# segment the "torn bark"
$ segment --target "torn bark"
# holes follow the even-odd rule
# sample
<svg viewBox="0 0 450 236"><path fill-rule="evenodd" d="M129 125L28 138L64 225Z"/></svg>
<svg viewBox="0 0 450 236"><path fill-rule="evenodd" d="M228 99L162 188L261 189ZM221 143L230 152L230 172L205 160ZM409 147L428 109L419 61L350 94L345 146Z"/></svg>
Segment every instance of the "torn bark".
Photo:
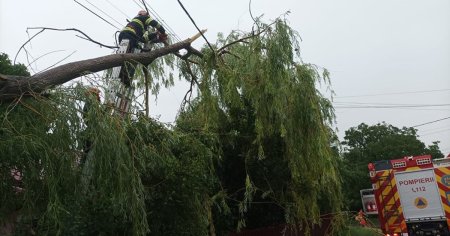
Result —
<svg viewBox="0 0 450 236"><path fill-rule="evenodd" d="M107 69L120 66L126 61L138 62L142 64L147 65L151 63L156 59L160 57L171 53L175 53L182 49L192 50L191 43L202 35L199 33L192 37L182 41L163 48L151 51L147 53L142 53L134 54L130 53L126 54L116 54L90 59L70 63L56 67L29 77L23 77L4 75L0 75L0 101L11 100L25 94L40 93L50 88L64 83L79 77L85 74L98 72Z"/></svg>

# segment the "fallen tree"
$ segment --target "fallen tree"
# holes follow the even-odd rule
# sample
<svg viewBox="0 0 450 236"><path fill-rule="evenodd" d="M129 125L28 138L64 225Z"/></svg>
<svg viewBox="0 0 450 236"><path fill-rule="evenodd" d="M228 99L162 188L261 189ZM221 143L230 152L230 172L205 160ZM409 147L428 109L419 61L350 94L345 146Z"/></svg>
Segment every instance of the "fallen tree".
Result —
<svg viewBox="0 0 450 236"><path fill-rule="evenodd" d="M0 101L5 100L10 100L29 94L36 93L40 93L52 87L63 84L69 81L89 73L93 73L123 65L125 61L136 62L146 65L150 64L156 59L162 56L173 53L179 57L184 57L177 52L182 49L187 50L189 54L194 54L200 56L202 54L191 46L191 43L201 36L201 32L194 36L177 43L145 53L138 53L116 54L100 57L79 61L68 63L28 77L21 76L3 75L0 74Z"/></svg>

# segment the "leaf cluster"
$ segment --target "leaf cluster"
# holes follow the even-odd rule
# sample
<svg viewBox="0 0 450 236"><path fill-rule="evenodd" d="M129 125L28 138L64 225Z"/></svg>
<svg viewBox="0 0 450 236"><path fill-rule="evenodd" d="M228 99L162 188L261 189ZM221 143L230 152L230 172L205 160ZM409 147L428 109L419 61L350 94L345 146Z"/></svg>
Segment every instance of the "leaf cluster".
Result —
<svg viewBox="0 0 450 236"><path fill-rule="evenodd" d="M203 49L204 57L192 70L195 77L199 79L198 97L190 110L180 115L184 122L193 122L199 129L212 131L219 137L224 160L220 165L222 185L231 195L230 205L235 205L234 215L240 215L235 223L228 223L238 228L246 226L246 219L251 208L257 208L252 202L256 199L260 200L265 199L280 217L276 219L262 220L261 223L287 222L294 224L318 224L321 211L318 199L327 199L330 212L338 211L340 207L340 181L336 168L336 160L330 148L330 139L332 133L329 127L334 117L330 101L321 95L316 87L320 82L328 83L328 71L320 71L316 66L299 62L298 45L298 34L290 28L284 20L278 20L270 25L258 23L261 31L248 34L234 32L226 38L221 38L213 48L219 48L218 52L207 49Z"/></svg>
<svg viewBox="0 0 450 236"><path fill-rule="evenodd" d="M12 65L11 61L6 53L1 53L0 56L0 74L8 75L25 76L30 76L30 74L27 69L25 65L19 63L19 64Z"/></svg>

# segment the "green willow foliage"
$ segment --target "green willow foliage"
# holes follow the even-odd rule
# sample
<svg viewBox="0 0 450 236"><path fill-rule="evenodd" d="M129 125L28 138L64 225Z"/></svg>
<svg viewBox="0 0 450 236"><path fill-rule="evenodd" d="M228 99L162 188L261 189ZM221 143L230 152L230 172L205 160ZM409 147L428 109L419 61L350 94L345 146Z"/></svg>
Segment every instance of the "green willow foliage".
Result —
<svg viewBox="0 0 450 236"><path fill-rule="evenodd" d="M17 234L26 234L31 228L42 235L147 235L207 235L209 207L205 202L209 201L210 190L217 183L212 165L214 155L211 147L193 134L172 131L152 120L142 117L124 121L110 115L107 109L94 99L87 99L82 88L64 89L57 93L53 93L50 98L24 99L18 104L0 105L2 125L0 131L0 144L1 156L0 169L2 186L0 190L1 202L0 214L2 222L15 212L21 216L17 221ZM20 170L23 177L22 182L14 181L11 175L11 170ZM88 156L83 152L84 144L88 139L93 144ZM89 103L90 110L83 112L81 101ZM13 186L21 187L23 191L16 191Z"/></svg>
<svg viewBox="0 0 450 236"><path fill-rule="evenodd" d="M193 70L200 83L198 97L195 110L186 115L186 119L195 120L203 125L202 129L219 131L220 122L232 119L230 112L248 106L252 111L254 131L253 145L245 152L239 153L244 156L246 165L252 162L269 158L278 160L279 164L287 163L285 171L290 175L282 181L288 182L287 187L273 194L276 201L284 208L285 218L288 223L319 223L320 211L319 200L327 199L328 212L338 212L341 206L340 180L336 168L336 160L330 149L330 125L334 118L333 109L329 100L323 97L316 88L317 83L328 83L328 73L325 69L321 74L314 65L302 63L299 54L298 35L283 20L277 20L273 25L257 23L262 32L254 32L252 36L239 43L230 43L250 35L235 32L225 39L221 39L218 46L231 44L226 50L208 54L208 48L204 49L206 56L199 66L195 66ZM260 186L253 186L253 177L246 166L245 190L247 190L239 210L243 216L248 209L246 203L250 203L255 192ZM266 141L274 139L281 139L279 146L274 146ZM276 155L265 155L277 149ZM235 130L235 135L239 137L241 130ZM240 222L239 226L244 226L246 222Z"/></svg>
<svg viewBox="0 0 450 236"><path fill-rule="evenodd" d="M111 115L108 108L87 95L83 87L59 88L51 92L48 98L39 97L22 99L18 102L0 104L0 221L11 221L11 216L17 214L15 234L20 235L35 231L40 235L214 235L223 235L238 228L243 228L251 218L247 214L254 208L253 199L267 198L282 209L283 221L292 224L318 224L321 213L338 212L341 206L340 182L329 140L333 135L329 127L334 118L332 105L315 87L320 83L328 84L328 71L321 72L313 65L302 63L299 56L298 35L281 19L268 26L257 21L257 28L263 31L246 34L234 32L228 37L219 39L214 51L205 47L203 59L195 58L197 64L188 65L180 62L180 77L190 81L194 76L199 84L197 98L179 114L176 126L169 128L138 113L125 121ZM173 64L173 58L169 57L146 68L151 72L151 90L156 95L162 85L166 87L173 84L172 74L164 78L161 68L164 63ZM227 172L232 163L230 158L243 162L240 197L236 198L230 191L234 182L228 179L232 174ZM11 175L12 169L21 172L22 180L17 182ZM247 38L237 43L230 43L242 37ZM279 186L270 189L266 182ZM88 153L84 152L89 142L91 147ZM87 111L82 108L85 103L90 105ZM138 85L142 89L143 80L139 80ZM218 49L227 44L226 50Z"/></svg>
<svg viewBox="0 0 450 236"><path fill-rule="evenodd" d="M131 232L146 232L148 228L145 213L143 188L128 145L126 136L118 120L104 112L92 101L90 112L85 115L87 123L82 121L80 103L75 102L74 98L85 96L75 91L66 90L61 93L52 93L51 98L25 99L16 104L2 105L0 109L2 124L0 132L1 168L2 183L1 194L3 196L1 209L2 217L14 210L18 210L23 219L20 223L27 225L36 225L41 234L57 235L80 234L80 227L85 228L91 225L92 229L85 229L86 234L95 230L109 229L111 233L125 230L124 224L112 225L110 220L103 226L97 223L94 227L87 216L95 217L90 213L94 212L99 220L108 219L120 222L128 222ZM12 169L19 170L24 178L20 183L12 181L10 173ZM92 151L88 157L82 152L85 140L92 140ZM12 187L19 184L23 191L16 193Z"/></svg>

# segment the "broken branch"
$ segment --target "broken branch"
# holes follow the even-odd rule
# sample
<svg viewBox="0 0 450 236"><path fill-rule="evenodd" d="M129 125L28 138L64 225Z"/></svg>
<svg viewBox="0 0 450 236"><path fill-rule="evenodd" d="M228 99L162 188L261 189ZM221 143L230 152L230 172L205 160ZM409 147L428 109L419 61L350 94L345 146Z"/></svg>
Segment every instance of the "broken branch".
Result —
<svg viewBox="0 0 450 236"><path fill-rule="evenodd" d="M109 48L112 49L116 49L119 47L115 46L112 46L106 45L94 40L82 31L75 28L71 28L61 29L56 28L40 27L30 27L26 29L41 29L41 31L39 33L43 32L45 30L64 31L75 31L80 33L84 35L88 41L90 41L103 47Z"/></svg>

